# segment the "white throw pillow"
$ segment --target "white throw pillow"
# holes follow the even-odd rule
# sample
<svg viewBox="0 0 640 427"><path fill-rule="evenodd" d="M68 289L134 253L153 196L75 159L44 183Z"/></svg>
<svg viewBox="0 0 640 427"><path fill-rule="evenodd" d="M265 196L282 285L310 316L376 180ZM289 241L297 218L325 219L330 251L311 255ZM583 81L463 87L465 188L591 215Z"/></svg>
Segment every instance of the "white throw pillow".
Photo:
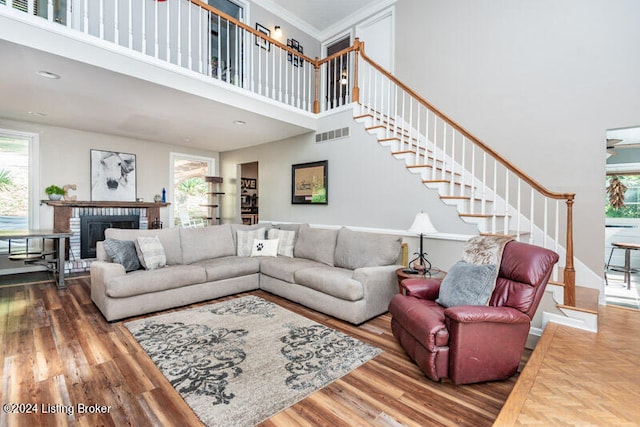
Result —
<svg viewBox="0 0 640 427"><path fill-rule="evenodd" d="M268 239L272 240L275 239L279 240L278 251L278 255L289 257L293 257L294 246L295 242L295 237L296 233L292 230L286 230L271 228L268 232Z"/></svg>
<svg viewBox="0 0 640 427"><path fill-rule="evenodd" d="M278 239L267 240L259 239L255 239L252 246L251 255L253 257L261 256L276 257L278 253Z"/></svg>
<svg viewBox="0 0 640 427"><path fill-rule="evenodd" d="M162 245L157 235L152 237L137 237L136 244L136 249L141 265L147 270L152 270L164 267L166 266L166 256Z"/></svg>
<svg viewBox="0 0 640 427"><path fill-rule="evenodd" d="M252 249L254 240L259 239L265 239L265 232L266 228L261 228L250 230L237 230L236 234L237 238L237 250L236 252L237 256L248 256L252 255Z"/></svg>

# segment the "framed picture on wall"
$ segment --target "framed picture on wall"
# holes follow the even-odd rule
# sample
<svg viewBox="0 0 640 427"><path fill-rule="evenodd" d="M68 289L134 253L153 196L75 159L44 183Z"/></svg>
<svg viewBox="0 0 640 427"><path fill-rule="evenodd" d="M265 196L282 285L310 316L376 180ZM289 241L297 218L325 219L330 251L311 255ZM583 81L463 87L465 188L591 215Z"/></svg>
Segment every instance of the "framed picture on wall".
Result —
<svg viewBox="0 0 640 427"><path fill-rule="evenodd" d="M136 201L136 155L127 153L92 149L90 150L91 182L91 201Z"/></svg>
<svg viewBox="0 0 640 427"><path fill-rule="evenodd" d="M255 44L268 51L270 51L270 47L271 43L267 41L267 40L256 35L255 38ZM270 30L267 28L258 23L256 23L256 30L261 33L268 37L270 37Z"/></svg>
<svg viewBox="0 0 640 427"><path fill-rule="evenodd" d="M292 165L292 204L328 204L328 160L315 162Z"/></svg>

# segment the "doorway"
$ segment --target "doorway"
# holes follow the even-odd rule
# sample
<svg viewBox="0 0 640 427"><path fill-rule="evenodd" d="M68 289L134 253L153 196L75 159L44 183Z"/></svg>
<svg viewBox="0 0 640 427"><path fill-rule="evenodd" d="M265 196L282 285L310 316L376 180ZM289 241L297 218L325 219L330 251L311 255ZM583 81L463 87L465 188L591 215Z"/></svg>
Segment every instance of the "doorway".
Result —
<svg viewBox="0 0 640 427"><path fill-rule="evenodd" d="M210 50L212 75L215 77L227 82L238 86L242 86L243 76L243 58L244 32L235 24L226 20L217 18L219 17L212 14L211 19ZM228 0L208 0L209 5L241 22L245 21L244 7L239 3Z"/></svg>
<svg viewBox="0 0 640 427"><path fill-rule="evenodd" d="M613 129L607 131L607 153L605 187L605 260L606 272L605 293L607 304L611 304L640 309L640 250L630 249L628 267L632 270L627 279L624 274L627 250L616 245L621 243L633 245L640 244L640 127Z"/></svg>
<svg viewBox="0 0 640 427"><path fill-rule="evenodd" d="M258 168L258 162L240 164L240 174L241 178L240 187L241 198L240 196L241 219L243 224L248 225L258 224L259 218Z"/></svg>
<svg viewBox="0 0 640 427"><path fill-rule="evenodd" d="M345 104L349 101L348 97L350 68L349 58L349 54L344 54L327 63L326 85L327 91L325 98L327 109L331 109ZM347 48L351 45L351 36L348 35L334 42L327 46L327 57L335 54Z"/></svg>
<svg viewBox="0 0 640 427"><path fill-rule="evenodd" d="M170 189L171 211L171 226L188 227L199 225L203 226L207 223L208 211L206 206L208 202L208 188L204 177L212 174L215 167L215 160L211 158L175 153L171 153L171 167L172 185Z"/></svg>

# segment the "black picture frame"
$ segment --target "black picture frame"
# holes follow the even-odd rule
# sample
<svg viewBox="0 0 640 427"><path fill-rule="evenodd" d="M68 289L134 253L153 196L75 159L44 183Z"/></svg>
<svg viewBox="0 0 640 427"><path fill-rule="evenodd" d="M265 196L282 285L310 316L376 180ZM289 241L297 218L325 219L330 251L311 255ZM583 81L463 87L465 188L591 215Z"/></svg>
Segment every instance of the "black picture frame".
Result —
<svg viewBox="0 0 640 427"><path fill-rule="evenodd" d="M255 36L255 44L268 51L270 51L270 49L271 43L264 39L256 35ZM268 37L270 37L270 30L267 28L256 22L256 30L261 33Z"/></svg>
<svg viewBox="0 0 640 427"><path fill-rule="evenodd" d="M313 162L292 165L291 192L291 204L303 204L328 205L328 160Z"/></svg>
<svg viewBox="0 0 640 427"><path fill-rule="evenodd" d="M91 201L118 201L135 202L137 198L137 181L136 177L137 169L136 154L94 149L90 149L91 197Z"/></svg>
<svg viewBox="0 0 640 427"><path fill-rule="evenodd" d="M304 52L303 46L295 39L287 39L287 46L293 50L297 51L298 53L303 54ZM299 57L294 55L288 51L287 56L288 61L292 63L293 66L298 67L303 67L304 63L303 59Z"/></svg>

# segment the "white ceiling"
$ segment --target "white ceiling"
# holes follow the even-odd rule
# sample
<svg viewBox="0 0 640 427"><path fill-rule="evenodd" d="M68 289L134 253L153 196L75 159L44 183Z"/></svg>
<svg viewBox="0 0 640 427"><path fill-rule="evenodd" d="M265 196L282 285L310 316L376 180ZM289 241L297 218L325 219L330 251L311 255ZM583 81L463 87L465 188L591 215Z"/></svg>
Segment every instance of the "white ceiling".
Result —
<svg viewBox="0 0 640 427"><path fill-rule="evenodd" d="M194 96L195 90L177 90L149 79L132 77L125 69L115 73L110 65L103 66L65 58L64 45L51 43L55 48L46 48L37 43L22 43L27 37L0 21L0 118L96 132L217 151L226 151L273 141L313 131L310 120L291 121L291 112L287 116L287 120L278 119L273 106L263 105L264 115L254 101L251 110L212 100L210 96ZM294 20L312 27L311 32L319 32L381 1L359 0L256 0L267 3L271 11L286 14ZM49 80L36 75L39 70L51 71L62 76L57 80ZM246 122L244 127L233 123L239 120ZM219 86L208 91L222 90ZM52 54L39 49L48 49Z"/></svg>
<svg viewBox="0 0 640 427"><path fill-rule="evenodd" d="M378 8L380 3L389 3L384 0L281 0L254 0L254 2L270 10L275 14L282 17L290 19L294 24L299 23L303 30L307 31L311 34L322 39L326 30L334 27L339 23L346 22L353 19L360 11Z"/></svg>
<svg viewBox="0 0 640 427"><path fill-rule="evenodd" d="M0 56L3 60L0 71L0 118L96 132L217 151L225 151L268 142L310 132L312 128L289 123L257 112L232 106L203 97L188 92L48 53L35 49L0 40ZM61 75L60 79L52 80L41 77L36 73L42 69ZM248 123L243 126L233 123L239 120ZM183 77L179 82L188 82L191 78ZM199 86L210 85L209 81Z"/></svg>

